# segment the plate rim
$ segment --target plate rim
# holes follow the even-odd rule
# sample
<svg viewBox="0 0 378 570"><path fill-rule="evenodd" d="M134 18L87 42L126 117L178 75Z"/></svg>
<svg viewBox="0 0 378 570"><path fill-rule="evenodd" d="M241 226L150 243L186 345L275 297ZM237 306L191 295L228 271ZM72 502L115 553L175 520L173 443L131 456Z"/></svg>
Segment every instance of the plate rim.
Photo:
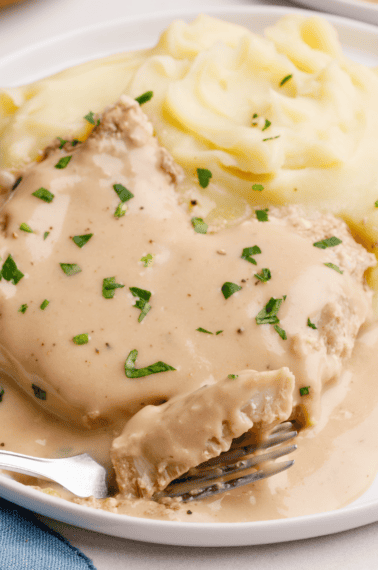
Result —
<svg viewBox="0 0 378 570"><path fill-rule="evenodd" d="M0 473L0 497L45 516L87 529L123 538L162 544L209 547L249 545L276 543L327 535L362 526L378 520L378 498L358 505L351 504L340 509L302 516L262 521L240 522L180 522L141 518L123 514L112 513L73 503L64 499L47 495L24 485ZM78 28L32 44L28 47L13 51L0 59L0 68L13 62L32 52L43 49L53 44L65 41L98 31L110 30L115 26L152 23L159 29L158 34L163 31L163 22L179 18L187 19L196 17L200 12L192 9L182 10L177 9L112 20ZM220 18L238 14L268 14L277 18L293 13L323 17L335 26L347 26L358 32L369 31L378 37L378 27L372 24L354 20L343 16L337 16L322 12L291 7L256 5L250 6L242 6L210 7L202 12Z"/></svg>

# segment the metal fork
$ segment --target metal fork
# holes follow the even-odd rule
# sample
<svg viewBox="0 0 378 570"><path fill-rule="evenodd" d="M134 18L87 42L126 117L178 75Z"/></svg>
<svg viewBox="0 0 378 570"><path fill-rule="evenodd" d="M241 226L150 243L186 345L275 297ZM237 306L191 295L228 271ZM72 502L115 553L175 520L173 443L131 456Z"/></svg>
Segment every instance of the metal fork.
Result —
<svg viewBox="0 0 378 570"><path fill-rule="evenodd" d="M297 434L289 421L278 426L261 443L238 448L224 453L190 470L180 478L172 481L166 489L154 495L153 499L181 497L183 502L203 499L273 475L285 470L293 464L294 460L268 465L243 477L233 478L236 473L273 460L288 454L298 447L294 444L288 447L278 447L283 443L293 439ZM41 476L55 481L79 497L87 497L104 498L108 495L107 476L106 469L95 461L87 454L65 458L53 459L39 458L0 450L0 469L16 472L32 476ZM249 457L253 453L269 449L274 447L275 449ZM224 481L218 481L222 477L232 477Z"/></svg>
<svg viewBox="0 0 378 570"><path fill-rule="evenodd" d="M0 469L19 473L31 476L41 476L55 481L71 492L80 497L88 497L93 495L96 498L103 498L108 495L107 476L106 469L95 461L87 454L80 455L66 458L50 459L34 457L6 451L0 450Z"/></svg>
<svg viewBox="0 0 378 570"><path fill-rule="evenodd" d="M179 478L172 481L163 491L156 493L153 497L154 501L164 498L181 498L183 502L195 501L216 495L236 488L277 474L289 468L294 464L294 460L277 463L268 463L275 459L291 453L297 448L296 443L282 448L282 444L295 438L297 434L291 422L286 422L279 425L262 441L256 444L238 448L225 452L189 471ZM239 472L253 468L263 465L263 467L241 477L233 477ZM262 450L270 450L263 453L258 453Z"/></svg>

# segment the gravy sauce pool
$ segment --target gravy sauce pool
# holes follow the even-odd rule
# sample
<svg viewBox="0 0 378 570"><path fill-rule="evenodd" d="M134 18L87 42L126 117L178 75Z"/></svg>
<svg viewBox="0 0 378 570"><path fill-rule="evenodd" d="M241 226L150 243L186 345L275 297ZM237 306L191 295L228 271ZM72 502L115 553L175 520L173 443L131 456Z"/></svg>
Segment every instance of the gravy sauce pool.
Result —
<svg viewBox="0 0 378 570"><path fill-rule="evenodd" d="M159 148L139 110L127 109L127 132L115 137L105 122L86 146L71 152L72 159L64 170L54 168L60 158L69 154L66 149L53 151L38 167L29 169L14 197L5 205L5 231L0 243L3 260L10 252L25 277L15 285L1 280L0 288L3 299L0 326L4 396L0 408L0 448L36 456L59 457L87 452L111 470L109 451L112 440L120 434L127 418L147 404L158 404L176 395L186 393L243 369L265 370L288 366L296 377L295 406L304 406L309 419L321 414L317 425L299 436L294 468L270 479L220 497L173 509L144 500L108 499L100 506L135 516L190 521L249 521L295 516L338 508L358 497L372 481L377 470L378 385L373 381L378 365L377 330L359 336L349 363L337 384L328 384L319 408L321 390L338 372L337 362L331 366L320 353L309 368L305 355L294 349L290 338L315 333L306 326L307 317L314 319L326 302L349 294L363 322L368 315L368 301L347 275L342 276L324 266L329 254L283 225L250 221L218 233L206 236L195 232L186 214L176 202L173 183L178 174L167 155ZM288 295L280 310L280 322L289 337L284 341L270 325L257 326L255 316L272 297L279 298ZM138 379L125 378L124 362L131 350L139 350L137 369L162 360L177 369ZM151 292L151 309L142 321L129 287L137 287ZM123 184L135 195L127 203L126 215L116 220L114 213L120 203L112 185ZM114 298L106 299L101 295L102 279L114 276L123 287L115 290ZM261 250L254 265L241 258L242 249L257 244ZM243 288L226 300L220 290L224 282L237 283ZM55 194L52 203L45 203L31 194L43 186ZM311 385L316 396L305 405L299 394L299 386ZM83 271L70 277L63 273L59 263L77 263ZM275 277L263 285L252 275L267 266ZM79 249L71 240L72 236L94 233L86 245ZM87 332L90 341L81 347L72 342L73 336ZM33 397L33 384L48 395L44 401ZM146 268L140 259L150 253L154 263ZM34 233L19 232L20 223L27 223ZM220 335L198 332L199 326L214 333L222 329ZM17 311L23 302L29 306L24 314ZM39 308L44 298L50 302L44 311ZM100 507L99 501L82 501ZM45 488L53 485L39 482Z"/></svg>

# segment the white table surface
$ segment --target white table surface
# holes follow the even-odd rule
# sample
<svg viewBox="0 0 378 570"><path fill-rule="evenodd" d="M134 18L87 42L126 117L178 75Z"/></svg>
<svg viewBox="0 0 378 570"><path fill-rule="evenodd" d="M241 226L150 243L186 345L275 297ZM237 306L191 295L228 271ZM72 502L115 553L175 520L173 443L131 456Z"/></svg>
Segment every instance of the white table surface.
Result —
<svg viewBox="0 0 378 570"><path fill-rule="evenodd" d="M199 548L156 545L115 538L80 529L41 517L50 526L62 534L75 546L79 548L91 559L98 570L119 570L123 569L142 570L187 570L195 568L213 570L276 570L356 570L378 570L378 523L335 535L288 543L238 548ZM67 31L121 17L183 9L206 11L206 7L213 7L260 4L292 5L284 0L251 0L247 2L240 0L137 0L29 0L21 5L0 10L0 56L5 55L28 45Z"/></svg>

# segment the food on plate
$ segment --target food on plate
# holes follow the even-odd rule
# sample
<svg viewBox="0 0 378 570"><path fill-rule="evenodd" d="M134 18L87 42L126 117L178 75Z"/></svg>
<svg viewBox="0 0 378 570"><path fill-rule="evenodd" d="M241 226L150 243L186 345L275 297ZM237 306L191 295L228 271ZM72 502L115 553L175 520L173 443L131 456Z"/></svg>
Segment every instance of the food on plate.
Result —
<svg viewBox="0 0 378 570"><path fill-rule="evenodd" d="M344 58L332 28L320 18L287 17L266 32L269 39L259 38L244 28L202 16L192 23L173 22L154 49L93 62L25 87L0 91L2 168L0 180L5 190L0 239L1 271L0 366L2 371L0 417L5 448L33 455L60 456L88 452L116 472L115 496L104 501L76 500L92 506L139 516L187 520L185 505L163 505L150 500L154 493L192 467L230 448L234 439L255 432L259 435L288 418L301 430L295 470L195 506L194 520L259 520L336 508L358 495L376 471L367 449L361 447L357 452L359 476L347 480L338 494L334 477L351 453L346 437L358 439L374 421L378 393L365 384L376 364L370 348L378 341L372 311L372 292L365 280L366 271L374 271L376 258L353 238L367 244L368 226L374 219L375 165L362 169L369 160L375 121L375 73ZM94 98L88 86L95 80L107 84ZM73 95L58 102L63 87Z"/></svg>

